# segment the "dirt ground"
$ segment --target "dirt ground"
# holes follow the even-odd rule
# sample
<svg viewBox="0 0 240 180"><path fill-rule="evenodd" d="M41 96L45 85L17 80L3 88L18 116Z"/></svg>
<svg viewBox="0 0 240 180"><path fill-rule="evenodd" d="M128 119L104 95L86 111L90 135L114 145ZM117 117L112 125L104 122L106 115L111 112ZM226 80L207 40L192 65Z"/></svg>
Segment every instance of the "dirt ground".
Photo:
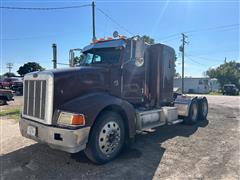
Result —
<svg viewBox="0 0 240 180"><path fill-rule="evenodd" d="M0 137L1 147L0 151L1 157L1 180L13 179L69 179L73 180L78 179L135 179L139 180L152 179L177 179L181 180L186 179L225 179L229 180L234 179L240 179L240 128L239 124L240 120L240 97L220 96L207 96L209 103L209 110L208 121L201 122L194 126L181 125L168 126L164 126L144 132L136 136L136 141L131 148L125 149L117 159L105 165L94 165L82 153L78 156L51 149L46 145L39 144L20 136L18 125L17 121L4 118L0 119L1 127L1 132ZM16 97L16 102L2 108L10 108L21 105L21 97Z"/></svg>

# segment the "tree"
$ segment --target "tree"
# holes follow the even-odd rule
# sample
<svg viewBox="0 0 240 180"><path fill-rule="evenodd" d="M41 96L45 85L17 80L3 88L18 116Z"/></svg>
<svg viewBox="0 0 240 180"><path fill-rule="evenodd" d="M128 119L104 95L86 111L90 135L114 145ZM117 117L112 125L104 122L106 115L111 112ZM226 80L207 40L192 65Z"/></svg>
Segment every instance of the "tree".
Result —
<svg viewBox="0 0 240 180"><path fill-rule="evenodd" d="M1 76L6 77L12 77L17 76L13 73L9 72L5 73Z"/></svg>
<svg viewBox="0 0 240 180"><path fill-rule="evenodd" d="M206 73L210 78L216 78L219 82L221 87L223 87L225 83L226 84L235 84L239 89L240 87L240 63L235 61L231 61L229 62L225 62L218 67L216 68L207 70Z"/></svg>
<svg viewBox="0 0 240 180"><path fill-rule="evenodd" d="M30 62L26 63L22 66L20 66L18 71L17 71L19 75L24 76L26 74L31 72L44 70L44 68L39 64L35 62Z"/></svg>
<svg viewBox="0 0 240 180"><path fill-rule="evenodd" d="M145 35L142 36L142 37L144 41L145 42L152 45L153 44L155 43L155 40L149 36Z"/></svg>

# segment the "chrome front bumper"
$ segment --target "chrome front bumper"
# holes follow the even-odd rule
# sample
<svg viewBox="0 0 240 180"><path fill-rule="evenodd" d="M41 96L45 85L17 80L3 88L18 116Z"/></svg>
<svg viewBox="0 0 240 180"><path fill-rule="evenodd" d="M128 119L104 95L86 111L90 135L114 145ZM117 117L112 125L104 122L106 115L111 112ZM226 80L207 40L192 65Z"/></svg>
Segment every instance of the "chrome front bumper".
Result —
<svg viewBox="0 0 240 180"><path fill-rule="evenodd" d="M22 136L26 137L27 138L32 139L38 142L48 144L51 148L60 150L65 151L71 153L75 153L80 151L86 148L86 145L88 141L89 131L90 133L90 127L80 128L82 129L72 130L63 128L59 128L48 126L35 122L22 118L21 118L19 122L20 129ZM34 136L28 134L27 132L28 126L31 126L36 128L36 135Z"/></svg>

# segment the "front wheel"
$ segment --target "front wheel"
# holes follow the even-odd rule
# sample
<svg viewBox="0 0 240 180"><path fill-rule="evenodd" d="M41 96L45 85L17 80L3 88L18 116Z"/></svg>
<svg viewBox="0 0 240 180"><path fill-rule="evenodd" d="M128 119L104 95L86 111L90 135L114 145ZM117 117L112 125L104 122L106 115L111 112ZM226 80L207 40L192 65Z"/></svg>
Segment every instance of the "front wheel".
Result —
<svg viewBox="0 0 240 180"><path fill-rule="evenodd" d="M92 128L88 143L86 148L84 152L89 159L95 163L100 164L102 164L108 162L116 157L120 152L124 144L125 137L125 133L124 124L122 119L120 115L114 112L106 111L96 120L96 122Z"/></svg>

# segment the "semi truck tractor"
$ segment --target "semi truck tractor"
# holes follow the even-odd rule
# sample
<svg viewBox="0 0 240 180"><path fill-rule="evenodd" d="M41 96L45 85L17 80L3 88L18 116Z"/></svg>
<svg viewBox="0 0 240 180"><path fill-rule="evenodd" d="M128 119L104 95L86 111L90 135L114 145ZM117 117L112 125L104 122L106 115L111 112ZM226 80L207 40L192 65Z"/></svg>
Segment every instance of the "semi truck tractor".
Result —
<svg viewBox="0 0 240 180"><path fill-rule="evenodd" d="M72 153L76 153L83 150L88 158L95 163L100 164L108 162L113 159L120 153L124 146L133 142L136 133L149 129L164 125L173 125L179 123L183 123L191 125L199 121L207 118L208 110L208 103L206 97L191 97L179 94L174 96L173 91L173 82L175 62L175 52L173 48L163 44L155 44L151 45L144 42L142 38L138 36L127 38L123 36L119 36L114 38L96 40L92 43L82 49L78 64L71 62L71 67L63 69L46 70L37 72L30 73L24 76L24 89L23 93L24 101L21 116L19 123L22 136L32 139L38 142L47 144L52 148Z"/></svg>

